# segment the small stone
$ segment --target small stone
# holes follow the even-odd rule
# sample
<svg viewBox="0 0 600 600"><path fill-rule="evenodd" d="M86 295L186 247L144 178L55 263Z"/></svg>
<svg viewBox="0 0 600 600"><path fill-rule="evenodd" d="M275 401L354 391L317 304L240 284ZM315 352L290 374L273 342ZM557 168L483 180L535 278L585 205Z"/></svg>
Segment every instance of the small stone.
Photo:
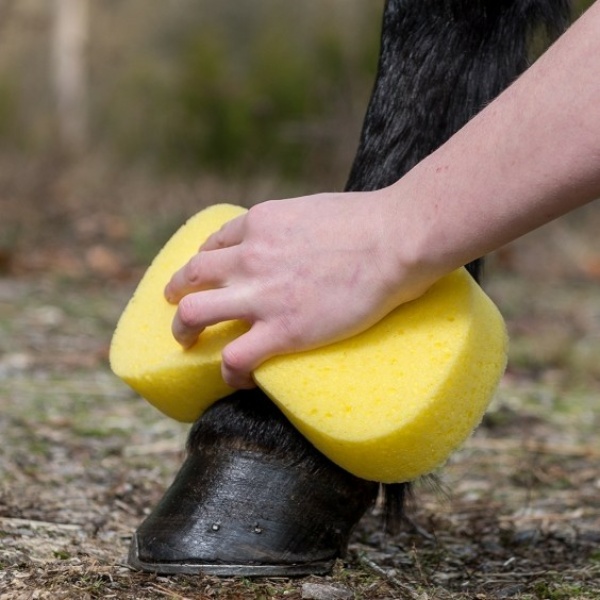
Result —
<svg viewBox="0 0 600 600"><path fill-rule="evenodd" d="M516 584L508 586L496 591L497 598L502 599L507 598L511 598L524 592L525 586L524 584Z"/></svg>
<svg viewBox="0 0 600 600"><path fill-rule="evenodd" d="M306 583L302 585L301 597L305 600L346 600L352 598L353 594L349 589L341 587L329 585L310 583Z"/></svg>

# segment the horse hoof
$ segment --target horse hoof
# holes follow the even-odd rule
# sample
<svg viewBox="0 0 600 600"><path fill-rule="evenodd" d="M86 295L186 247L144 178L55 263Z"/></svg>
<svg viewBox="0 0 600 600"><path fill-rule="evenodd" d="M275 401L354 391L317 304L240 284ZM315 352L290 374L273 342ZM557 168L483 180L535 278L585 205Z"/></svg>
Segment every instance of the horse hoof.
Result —
<svg viewBox="0 0 600 600"><path fill-rule="evenodd" d="M188 444L188 456L172 484L156 507L134 534L129 555L129 565L136 569L164 574L201 573L222 576L296 576L329 572L335 560L344 556L352 529L378 496L378 484L357 478L336 466L313 448L287 421L277 408L258 390L236 393L214 405L193 427Z"/></svg>

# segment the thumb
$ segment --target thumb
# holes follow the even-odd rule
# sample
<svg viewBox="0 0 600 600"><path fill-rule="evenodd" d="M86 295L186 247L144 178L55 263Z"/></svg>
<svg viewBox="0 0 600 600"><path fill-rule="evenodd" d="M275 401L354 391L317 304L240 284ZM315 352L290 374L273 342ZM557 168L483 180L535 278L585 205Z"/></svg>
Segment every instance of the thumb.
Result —
<svg viewBox="0 0 600 600"><path fill-rule="evenodd" d="M224 381L230 386L237 389L248 389L256 386L252 377L252 371L269 358L283 351L282 345L277 343L274 336L267 325L261 322L255 322L249 331L234 340L225 347L222 352L222 363L221 370Z"/></svg>

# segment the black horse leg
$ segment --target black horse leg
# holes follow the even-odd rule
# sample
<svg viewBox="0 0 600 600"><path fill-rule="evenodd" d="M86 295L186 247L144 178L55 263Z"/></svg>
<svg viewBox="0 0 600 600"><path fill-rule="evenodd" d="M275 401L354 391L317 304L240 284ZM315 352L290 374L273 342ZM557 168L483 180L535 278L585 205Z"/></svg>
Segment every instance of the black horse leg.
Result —
<svg viewBox="0 0 600 600"><path fill-rule="evenodd" d="M336 558L344 554L351 530L378 495L378 485L347 474L317 452L292 427L260 390L237 393L216 404L195 424L190 435L187 460L163 499L135 534L129 560L134 567L164 573L201 572L226 575L285 575L325 572ZM385 5L379 68L347 190L374 190L391 184L441 144L512 81L528 64L531 37L551 39L567 25L568 0L388 0ZM392 525L400 518L409 483L383 486L387 521ZM477 276L480 264L479 260L468 267Z"/></svg>
<svg viewBox="0 0 600 600"><path fill-rule="evenodd" d="M299 575L329 571L335 558L344 553L352 528L375 499L379 485L355 477L330 462L299 434L269 399L259 390L238 392L214 405L192 428L188 442L188 458L158 507L136 532L130 556L132 566L161 573L204 572L220 575Z"/></svg>

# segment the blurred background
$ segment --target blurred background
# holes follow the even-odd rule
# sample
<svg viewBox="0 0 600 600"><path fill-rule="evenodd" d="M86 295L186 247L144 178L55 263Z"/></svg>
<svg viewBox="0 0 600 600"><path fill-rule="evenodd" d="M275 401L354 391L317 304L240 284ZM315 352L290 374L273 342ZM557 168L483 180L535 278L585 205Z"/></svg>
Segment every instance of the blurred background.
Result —
<svg viewBox="0 0 600 600"><path fill-rule="evenodd" d="M375 74L383 0L305 0L293 3L276 0L221 2L201 0L0 0L0 274L56 269L67 275L125 276L131 267L147 263L182 220L208 204L225 201L248 205L267 199L342 188L357 144L360 126ZM576 14L591 0L576 0Z"/></svg>
<svg viewBox="0 0 600 600"><path fill-rule="evenodd" d="M128 278L149 262L167 238L189 216L209 204L226 201L248 206L266 199L342 189L357 145L360 127L376 71L383 0L306 0L294 3L275 0L220 2L205 0L0 0L0 273L15 275L27 272L56 271L64 276ZM588 208L505 249L489 263L533 277L564 276L600 277L600 260L594 245L598 223L594 210ZM576 16L591 0L575 0Z"/></svg>
<svg viewBox="0 0 600 600"><path fill-rule="evenodd" d="M275 0L220 2L201 0L0 0L0 272L57 268L68 274L91 272L116 276L134 263L146 263L169 235L186 217L208 204L225 201L249 205L268 198L342 188L357 144L360 127L376 69L382 1L346 0L310 0L294 3Z"/></svg>

